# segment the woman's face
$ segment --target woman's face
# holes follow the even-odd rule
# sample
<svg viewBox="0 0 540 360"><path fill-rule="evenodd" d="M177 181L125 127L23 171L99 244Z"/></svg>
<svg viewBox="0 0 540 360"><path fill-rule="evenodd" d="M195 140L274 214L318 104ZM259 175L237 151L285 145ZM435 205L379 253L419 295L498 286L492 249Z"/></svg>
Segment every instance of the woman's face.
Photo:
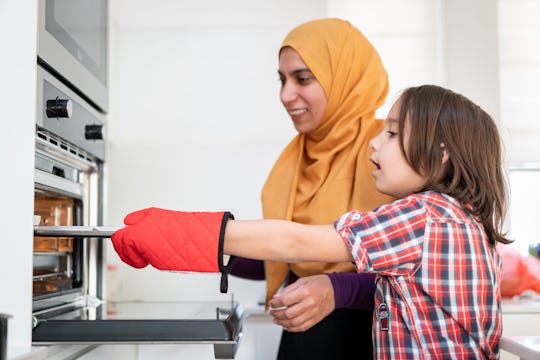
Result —
<svg viewBox="0 0 540 360"><path fill-rule="evenodd" d="M298 133L308 133L313 131L318 128L321 123L327 107L327 97L321 85L299 55L297 51L290 47L286 47L281 50L279 58L279 69L278 71L281 83L280 99L291 118Z"/></svg>
<svg viewBox="0 0 540 360"><path fill-rule="evenodd" d="M385 129L368 143L373 152L369 159L374 163L376 167L372 174L375 179L375 183L377 190L385 194L398 198L402 198L407 196L422 189L427 180L427 177L417 173L407 161L402 151L399 136L399 129L398 120L400 105L399 99L392 107L386 120ZM406 124L405 129L404 144L406 149L409 136L409 128Z"/></svg>

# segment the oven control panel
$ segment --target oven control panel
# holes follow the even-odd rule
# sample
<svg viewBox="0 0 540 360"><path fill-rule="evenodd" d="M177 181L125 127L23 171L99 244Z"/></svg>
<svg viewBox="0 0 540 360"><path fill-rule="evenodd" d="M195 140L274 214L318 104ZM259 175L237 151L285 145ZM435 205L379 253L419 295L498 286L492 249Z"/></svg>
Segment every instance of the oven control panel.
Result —
<svg viewBox="0 0 540 360"><path fill-rule="evenodd" d="M84 100L49 73L43 67L38 66L38 87L37 106L38 112L36 120L36 124L39 130L48 132L75 146L80 148L96 157L101 161L105 161L105 126L104 115L99 112Z"/></svg>

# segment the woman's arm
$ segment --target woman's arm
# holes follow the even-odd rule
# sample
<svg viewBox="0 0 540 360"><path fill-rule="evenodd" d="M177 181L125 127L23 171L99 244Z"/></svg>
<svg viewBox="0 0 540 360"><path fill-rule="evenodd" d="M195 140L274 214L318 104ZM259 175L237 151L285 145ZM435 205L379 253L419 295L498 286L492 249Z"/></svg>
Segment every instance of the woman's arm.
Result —
<svg viewBox="0 0 540 360"><path fill-rule="evenodd" d="M328 274L334 290L335 308L349 308L361 310L367 310L372 311L374 308L375 274L344 272L332 273Z"/></svg>
<svg viewBox="0 0 540 360"><path fill-rule="evenodd" d="M236 257L232 266L231 270L229 274L238 277L245 279L254 280L265 280L265 275L264 262L260 260L256 260L240 257Z"/></svg>
<svg viewBox="0 0 540 360"><path fill-rule="evenodd" d="M305 225L283 220L228 220L226 227L224 241L224 253L255 259L291 262L314 261L337 262L352 261L352 257L341 237L332 225Z"/></svg>

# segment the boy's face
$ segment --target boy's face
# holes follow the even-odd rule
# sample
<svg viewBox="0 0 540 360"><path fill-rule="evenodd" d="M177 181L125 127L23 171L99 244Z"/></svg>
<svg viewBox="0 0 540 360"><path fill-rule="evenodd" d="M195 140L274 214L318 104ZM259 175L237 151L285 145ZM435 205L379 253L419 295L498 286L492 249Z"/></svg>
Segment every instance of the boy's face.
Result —
<svg viewBox="0 0 540 360"><path fill-rule="evenodd" d="M382 132L370 141L370 146L372 150L372 154L369 159L375 164L376 168L372 173L374 177L377 190L385 194L398 198L402 198L407 196L422 189L427 179L426 177L419 174L409 165L401 149L399 137L399 130L398 121L400 106L399 99L392 107L387 117L385 127ZM406 124L404 137L405 149L407 147L410 129Z"/></svg>

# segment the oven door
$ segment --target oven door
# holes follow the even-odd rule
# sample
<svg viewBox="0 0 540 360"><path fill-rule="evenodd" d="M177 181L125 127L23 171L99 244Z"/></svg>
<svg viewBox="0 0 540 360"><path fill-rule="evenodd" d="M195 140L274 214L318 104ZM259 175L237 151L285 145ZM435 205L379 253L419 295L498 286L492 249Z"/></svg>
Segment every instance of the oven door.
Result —
<svg viewBox="0 0 540 360"><path fill-rule="evenodd" d="M216 359L233 359L241 338L245 315L241 306L232 300L223 302L112 302L102 300L103 275L102 244L119 228L90 225L89 214L90 192L85 190L95 186L86 186L93 172L78 173L74 178L85 179L80 183L70 180L70 167L62 161L47 163L47 155L37 152L36 163L41 169L36 169L35 213L40 219L40 225L34 226L34 287L32 344L37 345L80 344L213 344Z"/></svg>
<svg viewBox="0 0 540 360"><path fill-rule="evenodd" d="M241 306L234 302L109 302L98 302L46 319L39 320L33 330L32 342L36 345L71 344L213 344L215 357L221 359L233 359L242 336L242 327L245 316Z"/></svg>
<svg viewBox="0 0 540 360"><path fill-rule="evenodd" d="M40 224L34 227L33 326L32 343L36 345L74 344L213 344L216 358L234 358L241 337L244 314L242 308L235 302L166 303L134 302L108 302L102 300L104 282L103 243L117 228L99 227L100 166L71 153L71 145L63 149L61 141L37 129L38 136L36 140L35 199L34 213ZM52 149L50 139L58 146Z"/></svg>

